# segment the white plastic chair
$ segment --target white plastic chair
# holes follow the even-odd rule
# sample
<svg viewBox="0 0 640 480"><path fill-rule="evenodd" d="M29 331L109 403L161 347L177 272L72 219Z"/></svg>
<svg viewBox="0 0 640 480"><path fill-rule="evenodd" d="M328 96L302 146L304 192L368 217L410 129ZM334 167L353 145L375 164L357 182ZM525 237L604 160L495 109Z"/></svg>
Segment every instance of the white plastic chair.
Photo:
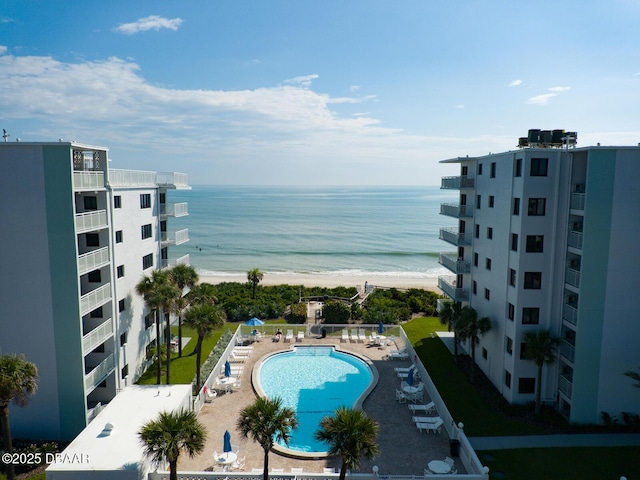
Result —
<svg viewBox="0 0 640 480"><path fill-rule="evenodd" d="M293 338L293 330L287 330L287 332L284 341L287 342L291 342L291 341Z"/></svg>
<svg viewBox="0 0 640 480"><path fill-rule="evenodd" d="M400 403L406 403L407 401L407 397L404 392L400 391L401 390L396 389L396 400Z"/></svg>
<svg viewBox="0 0 640 480"><path fill-rule="evenodd" d="M349 341L349 337L348 330L343 328L341 338L341 342L347 342Z"/></svg>

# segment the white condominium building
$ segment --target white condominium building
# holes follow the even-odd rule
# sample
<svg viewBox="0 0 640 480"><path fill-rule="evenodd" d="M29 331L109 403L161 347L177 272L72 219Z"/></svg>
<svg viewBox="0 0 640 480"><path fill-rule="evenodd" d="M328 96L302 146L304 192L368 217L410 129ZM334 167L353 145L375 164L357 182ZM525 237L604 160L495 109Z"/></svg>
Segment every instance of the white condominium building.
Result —
<svg viewBox="0 0 640 480"><path fill-rule="evenodd" d="M577 423L600 423L602 411L619 417L622 412L640 413L639 391L623 372L640 368L640 319L634 298L638 291L637 275L640 270L640 216L638 212L640 205L640 147L594 147L575 148L575 134L534 130L521 140L518 150L478 157L463 157L441 161L460 164L460 176L442 178L442 188L459 190L459 204L441 204L441 214L457 219L457 226L440 230L440 238L455 247L455 253L440 255L440 263L453 273L439 278L439 287L451 298L475 309L480 317L487 316L493 328L481 338L476 350L476 363L507 401L517 404L535 401L537 366L525 357L524 333L531 330L548 330L561 339L555 363L544 365L541 386L542 401L557 408L569 421Z"/></svg>
<svg viewBox="0 0 640 480"><path fill-rule="evenodd" d="M110 401L121 388L134 382L147 366L147 347L156 340L152 316L148 316L143 300L135 291L135 285L154 270L189 261L189 257L171 258L170 247L188 241L188 229L173 230L168 227L168 219L189 214L186 203L168 203L168 190L189 188L185 174L109 169L107 149L73 142L45 143L0 143L0 187L4 200L0 208L0 250L1 254L0 297L3 313L0 323L0 354L21 353L39 368L38 390L25 408L11 406L10 416L13 435L21 437L70 440L84 428L102 406Z"/></svg>

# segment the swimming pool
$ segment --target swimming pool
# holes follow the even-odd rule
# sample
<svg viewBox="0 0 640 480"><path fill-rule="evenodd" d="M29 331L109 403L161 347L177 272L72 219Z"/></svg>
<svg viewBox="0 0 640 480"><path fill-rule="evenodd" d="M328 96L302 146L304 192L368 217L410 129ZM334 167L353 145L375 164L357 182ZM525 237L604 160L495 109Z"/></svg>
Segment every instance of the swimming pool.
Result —
<svg viewBox="0 0 640 480"><path fill-rule="evenodd" d="M265 395L271 398L282 397L284 405L296 410L299 426L293 432L289 446L281 445L277 448L288 454L313 457L326 456L327 445L314 439L314 435L323 417L333 414L337 407L345 405L351 407L359 406L377 382L377 373L368 359L343 351L338 350L333 346L317 347L297 346L288 351L276 353L265 358L254 371L254 385L259 394Z"/></svg>

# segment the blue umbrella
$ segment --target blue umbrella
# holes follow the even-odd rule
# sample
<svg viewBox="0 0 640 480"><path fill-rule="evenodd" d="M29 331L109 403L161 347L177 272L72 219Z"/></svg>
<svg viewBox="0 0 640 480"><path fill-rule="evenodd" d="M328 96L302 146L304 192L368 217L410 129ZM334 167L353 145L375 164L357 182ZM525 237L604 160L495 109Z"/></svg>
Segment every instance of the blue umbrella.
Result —
<svg viewBox="0 0 640 480"><path fill-rule="evenodd" d="M409 386L413 386L414 382L414 371L413 367L409 369L407 379L407 383Z"/></svg>
<svg viewBox="0 0 640 480"><path fill-rule="evenodd" d="M231 438L230 434L228 430L226 430L224 434L224 442L223 451L226 452L230 452L232 451Z"/></svg>
<svg viewBox="0 0 640 480"><path fill-rule="evenodd" d="M264 325L264 322L261 320L255 317L254 317L249 320L245 322L245 325L257 326Z"/></svg>
<svg viewBox="0 0 640 480"><path fill-rule="evenodd" d="M224 367L224 373L225 377L230 377L231 375L231 366L229 361L226 361Z"/></svg>
<svg viewBox="0 0 640 480"><path fill-rule="evenodd" d="M382 321L380 321L378 325L378 334L383 334L384 332L384 325Z"/></svg>

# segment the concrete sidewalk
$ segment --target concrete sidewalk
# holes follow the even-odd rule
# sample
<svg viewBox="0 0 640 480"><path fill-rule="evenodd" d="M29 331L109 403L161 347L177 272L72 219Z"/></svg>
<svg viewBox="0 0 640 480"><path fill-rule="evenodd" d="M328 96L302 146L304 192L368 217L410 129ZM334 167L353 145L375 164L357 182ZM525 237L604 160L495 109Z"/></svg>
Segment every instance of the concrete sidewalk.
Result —
<svg viewBox="0 0 640 480"><path fill-rule="evenodd" d="M469 437L469 440L475 451L506 449L526 448L569 447L600 447L623 446L640 446L640 434L624 434L568 434L546 435L510 436L482 437Z"/></svg>

